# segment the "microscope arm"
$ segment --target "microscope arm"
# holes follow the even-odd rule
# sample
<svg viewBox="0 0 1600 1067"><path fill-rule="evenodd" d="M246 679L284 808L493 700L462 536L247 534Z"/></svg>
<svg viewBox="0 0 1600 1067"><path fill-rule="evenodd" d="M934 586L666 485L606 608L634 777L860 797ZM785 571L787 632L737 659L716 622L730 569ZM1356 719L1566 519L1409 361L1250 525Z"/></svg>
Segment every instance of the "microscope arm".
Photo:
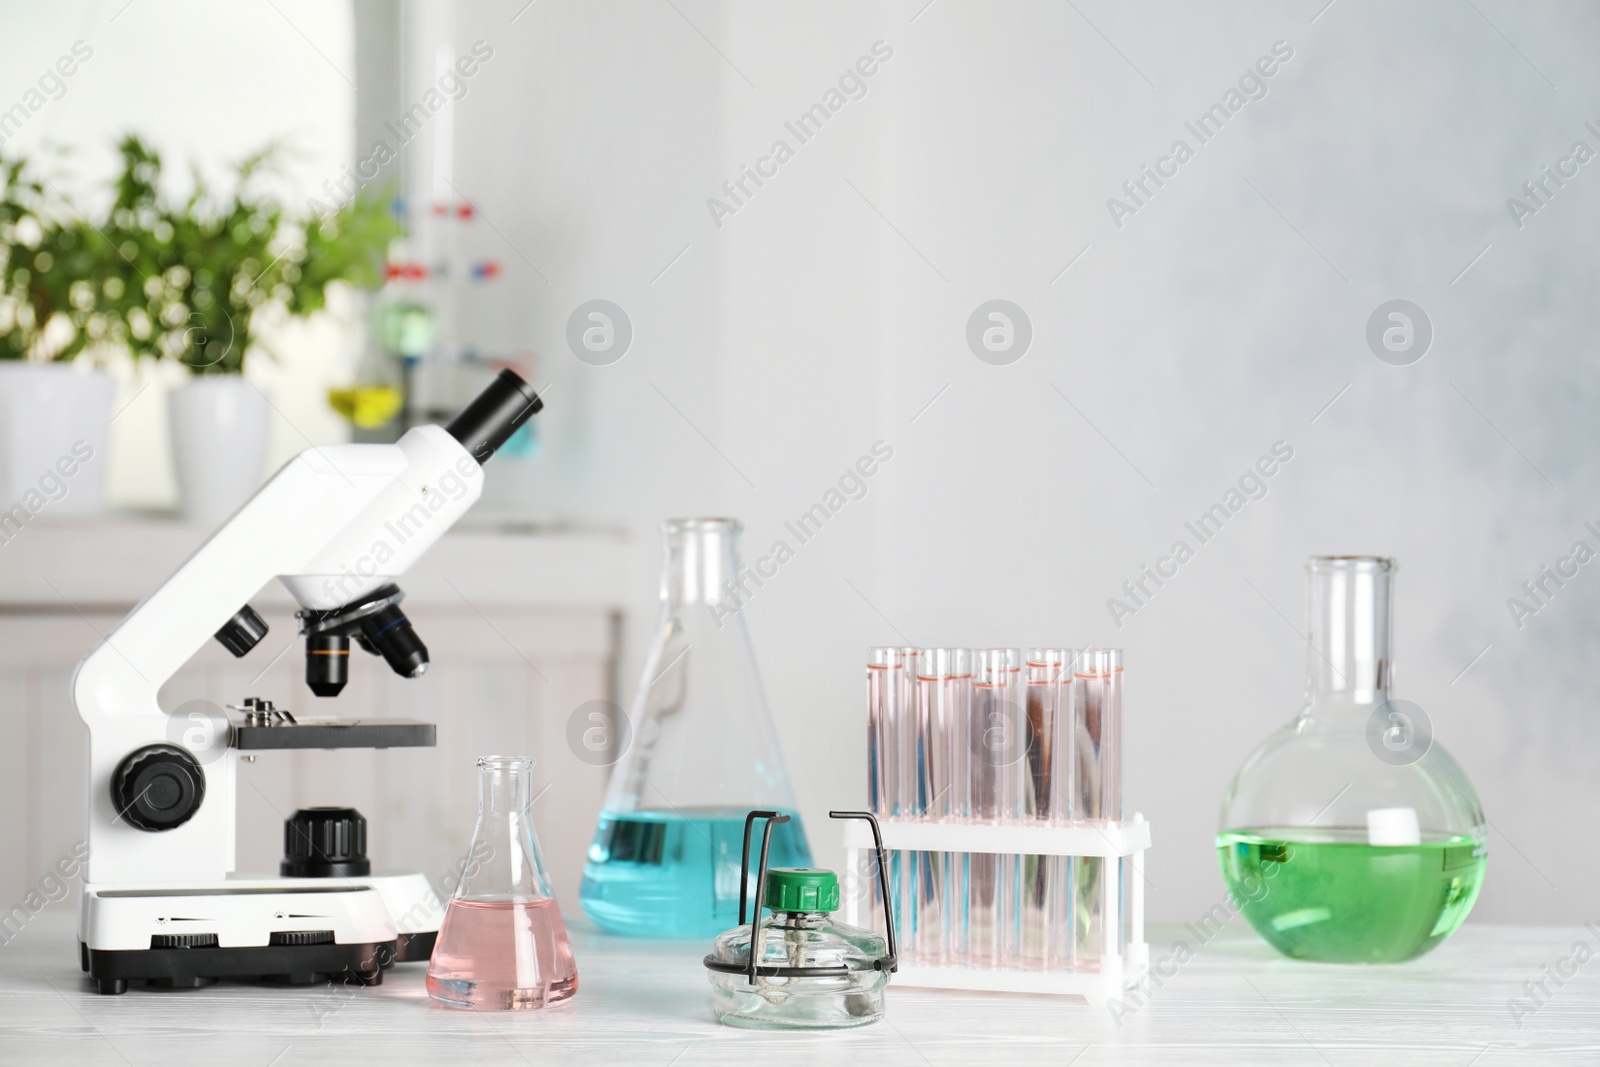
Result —
<svg viewBox="0 0 1600 1067"><path fill-rule="evenodd" d="M154 703L155 692L252 596L278 576L304 608L331 608L402 574L482 493L477 465L459 444L438 426L416 427L397 445L342 445L309 449L292 460L127 617L81 665L74 687L81 713L111 716L165 715ZM439 485L460 486L453 497Z"/></svg>

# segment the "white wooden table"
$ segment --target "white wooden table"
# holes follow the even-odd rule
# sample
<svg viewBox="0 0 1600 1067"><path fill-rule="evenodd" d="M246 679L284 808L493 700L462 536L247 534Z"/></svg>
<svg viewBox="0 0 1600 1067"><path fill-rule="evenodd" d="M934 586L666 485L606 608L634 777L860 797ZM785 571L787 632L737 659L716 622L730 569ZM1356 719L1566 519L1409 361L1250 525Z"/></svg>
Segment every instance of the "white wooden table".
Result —
<svg viewBox="0 0 1600 1067"><path fill-rule="evenodd" d="M42 912L19 938L0 948L0 1064L276 1067L357 1064L547 1065L624 1063L649 1065L905 1063L938 1067L982 1063L1074 1065L1127 1064L1197 1065L1228 1064L1384 1065L1417 1063L1488 1067L1506 1063L1585 1064L1600 1062L1600 959L1589 961L1560 987L1546 980L1555 997L1516 1025L1506 1003L1585 940L1593 951L1600 938L1585 929L1467 926L1435 953L1411 964L1379 967L1316 966L1283 961L1236 919L1118 1027L1106 1011L1040 997L896 990L891 983L886 1022L856 1031L811 1035L750 1032L718 1026L709 1018L701 944L617 940L594 933L580 920L571 923L582 988L570 1003L543 1013L476 1015L433 1007L425 995L420 964L394 968L381 987L288 989L223 983L203 990L102 997L88 991L77 967L70 902ZM1161 957L1184 931L1160 926L1151 929L1152 956Z"/></svg>

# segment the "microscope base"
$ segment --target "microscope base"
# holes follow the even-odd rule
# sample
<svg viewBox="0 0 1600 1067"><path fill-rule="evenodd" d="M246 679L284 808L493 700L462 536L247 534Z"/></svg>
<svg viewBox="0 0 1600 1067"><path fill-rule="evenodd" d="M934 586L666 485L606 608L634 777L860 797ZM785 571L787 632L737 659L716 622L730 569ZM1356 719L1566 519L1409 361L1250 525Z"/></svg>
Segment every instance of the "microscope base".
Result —
<svg viewBox="0 0 1600 1067"><path fill-rule="evenodd" d="M269 878L206 884L124 887L95 884L85 885L80 936L80 964L102 994L121 994L132 980L165 989L200 988L221 978L256 979L275 984L302 985L326 981L360 985L380 985L383 969L397 963L426 961L431 954L443 909L426 880L418 874L340 878Z"/></svg>
<svg viewBox="0 0 1600 1067"><path fill-rule="evenodd" d="M142 981L158 989L192 989L214 984L219 978L256 979L279 985L309 985L324 981L338 984L370 986L382 984L384 968L399 960L395 941L348 945L333 944L228 948L214 947L187 949L177 948L119 951L80 949L82 967L102 995L125 993L130 981ZM427 935L430 952L433 935Z"/></svg>

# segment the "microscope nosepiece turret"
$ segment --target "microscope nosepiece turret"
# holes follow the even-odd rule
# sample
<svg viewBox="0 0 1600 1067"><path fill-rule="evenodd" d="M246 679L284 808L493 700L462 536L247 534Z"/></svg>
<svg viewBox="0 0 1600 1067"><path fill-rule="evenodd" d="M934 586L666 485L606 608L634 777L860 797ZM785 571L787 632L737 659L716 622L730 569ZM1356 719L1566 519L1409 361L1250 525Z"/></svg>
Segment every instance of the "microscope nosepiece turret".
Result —
<svg viewBox="0 0 1600 1067"><path fill-rule="evenodd" d="M399 605L405 595L391 582L347 605L327 611L303 610L298 614L301 621L300 632L306 639L306 683L318 697L335 697L347 684L350 643L352 638L368 653L382 656L396 674L408 678L419 677L426 672L430 654Z"/></svg>

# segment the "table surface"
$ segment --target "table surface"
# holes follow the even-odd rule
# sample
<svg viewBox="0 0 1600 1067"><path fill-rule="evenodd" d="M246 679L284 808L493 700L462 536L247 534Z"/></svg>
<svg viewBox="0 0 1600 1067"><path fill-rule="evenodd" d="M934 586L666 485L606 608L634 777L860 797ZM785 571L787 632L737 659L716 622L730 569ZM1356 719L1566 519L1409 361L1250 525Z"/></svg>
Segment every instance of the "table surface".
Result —
<svg viewBox="0 0 1600 1067"><path fill-rule="evenodd" d="M1600 935L1583 928L1468 926L1421 961L1385 966L1312 965L1281 959L1237 919L1189 959L1160 968L1170 974L1142 1007L1115 1020L1108 1009L1050 997L890 989L886 1020L859 1030L818 1034L763 1033L720 1027L709 1016L702 944L614 939L572 923L582 988L569 1003L541 1013L473 1013L437 1008L425 996L422 965L396 966L378 988L273 988L232 982L182 993L139 990L111 998L92 993L77 966L73 919L66 903L43 911L0 952L0 1064L286 1067L302 1064L638 1064L683 1067L705 1064L916 1064L931 1067L988 1062L1083 1067L1105 1064L1407 1064L1600 1063L1600 960ZM1153 927L1152 958L1167 958L1179 938L1196 947L1196 938L1181 928ZM1542 981L1549 992L1530 999L1522 983ZM1529 1010L1518 1018L1509 1003L1515 997Z"/></svg>

